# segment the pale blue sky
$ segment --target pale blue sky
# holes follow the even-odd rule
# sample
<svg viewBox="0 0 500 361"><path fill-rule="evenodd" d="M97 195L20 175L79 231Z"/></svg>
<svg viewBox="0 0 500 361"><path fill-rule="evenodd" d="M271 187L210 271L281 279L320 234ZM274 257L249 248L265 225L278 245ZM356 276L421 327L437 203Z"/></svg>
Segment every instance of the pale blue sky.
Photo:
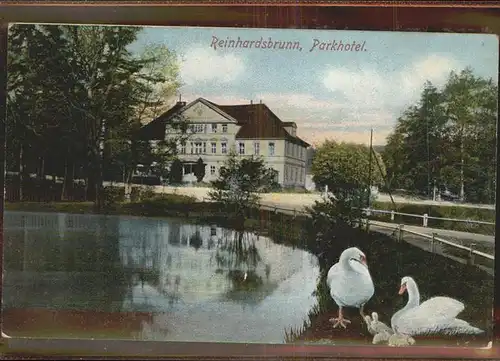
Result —
<svg viewBox="0 0 500 361"><path fill-rule="evenodd" d="M493 35L343 31L319 30L149 27L144 30L134 48L138 52L144 44L164 44L182 57L181 73L184 83L181 92L184 99L188 102L200 96L221 104L236 104L263 101L284 121L296 121L300 137L312 142L320 142L328 137L340 140L366 142L373 126L375 143L382 144L395 123L397 117L404 108L417 100L424 81L428 79L439 85L443 84L451 70L458 71L470 65L479 76L498 78L498 39ZM262 37L266 39L300 42L303 51L238 48L211 48L212 36L222 39L258 40ZM355 52L309 51L315 38L321 41L365 42L365 51Z"/></svg>

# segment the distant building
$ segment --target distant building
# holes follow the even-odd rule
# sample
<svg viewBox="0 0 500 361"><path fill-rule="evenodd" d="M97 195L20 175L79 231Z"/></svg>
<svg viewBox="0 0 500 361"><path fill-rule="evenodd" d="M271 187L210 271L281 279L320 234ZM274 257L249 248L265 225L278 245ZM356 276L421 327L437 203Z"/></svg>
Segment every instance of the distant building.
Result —
<svg viewBox="0 0 500 361"><path fill-rule="evenodd" d="M179 137L177 133L167 126L175 116L181 116L190 123L191 134L185 144L178 144L179 159L183 162L183 175L192 174L194 166L199 158L203 159L205 166L205 176L203 181L207 182L217 178L230 149L235 150L240 156L262 156L268 166L277 172L277 180L283 187L305 187L306 181L306 164L308 143L296 136L297 125L292 122L283 122L263 102L237 105L219 105L202 98L198 98L190 103L178 102L169 110L140 129L140 138L152 141L153 147L159 141Z"/></svg>

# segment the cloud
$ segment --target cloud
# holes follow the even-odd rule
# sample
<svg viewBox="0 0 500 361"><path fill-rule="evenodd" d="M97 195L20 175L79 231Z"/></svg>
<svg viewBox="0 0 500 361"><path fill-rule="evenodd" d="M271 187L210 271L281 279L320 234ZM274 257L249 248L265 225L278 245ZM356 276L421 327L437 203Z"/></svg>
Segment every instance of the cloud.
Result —
<svg viewBox="0 0 500 361"><path fill-rule="evenodd" d="M305 93L284 93L265 93L259 94L255 97L260 101L261 100L272 108L281 108L312 109L310 108L325 110L340 109L343 105L333 100L329 101L316 99L313 95Z"/></svg>
<svg viewBox="0 0 500 361"><path fill-rule="evenodd" d="M327 139L332 139L338 141L350 142L369 145L370 141L370 133L363 131L354 131L350 130L338 131L329 131L309 129L302 129L299 134L299 135L313 145L319 145ZM386 142L386 138L392 130L388 129L382 131L374 132L373 137L373 145L384 145Z"/></svg>
<svg viewBox="0 0 500 361"><path fill-rule="evenodd" d="M339 96L354 109L358 111L369 108L373 109L377 107L386 111L400 109L417 100L419 95L426 80L430 81L437 86L443 85L452 70L459 70L463 67L455 59L439 54L431 54L417 60L406 67L401 71L387 74L383 74L373 69L351 69L344 67L335 68L327 70L323 80L323 86L334 95Z"/></svg>
<svg viewBox="0 0 500 361"><path fill-rule="evenodd" d="M337 114L338 125L320 133L314 131L313 124L306 123L303 127L303 136L310 139L326 138L328 134L335 138L349 139L354 140L360 137L366 139L365 133L359 133L352 128L362 126L374 128L375 136L380 144L384 143L385 139L398 116L408 106L418 101L424 83L428 80L438 87L444 85L451 71L459 71L463 68L461 64L453 58L440 54L432 54L421 57L398 72L385 74L374 69L353 69L342 67L327 69L322 80L323 86L330 92L331 96L339 100L343 105Z"/></svg>
<svg viewBox="0 0 500 361"><path fill-rule="evenodd" d="M244 73L245 69L245 65L242 58L234 54L222 54L211 51L205 47L198 46L188 49L184 54L180 67L180 72L183 82L188 85L192 85L201 82L217 81L219 83L229 83L234 81Z"/></svg>
<svg viewBox="0 0 500 361"><path fill-rule="evenodd" d="M427 80L433 83L435 86L440 87L444 85L451 71L460 71L463 67L459 62L452 58L441 55L433 54L420 59L412 64L401 72L396 74L396 80L399 80L401 84L400 89L400 97L406 102L415 100L420 94L424 84Z"/></svg>
<svg viewBox="0 0 500 361"><path fill-rule="evenodd" d="M320 81L328 92L320 91L321 98L305 92L259 93L252 99L236 94L224 94L216 93L213 97L208 94L200 95L218 104L249 104L251 99L255 102L263 101L281 120L296 122L298 127L297 134L310 143L321 143L324 139L331 138L338 140L366 143L369 141L370 128L374 130L374 144L384 144L387 136L392 129L398 116L407 106L418 101L424 83L428 80L438 87L443 86L451 70L460 71L462 65L452 58L439 54L432 54L418 59L398 72L386 73L368 68L359 70L341 67L327 69L325 75ZM209 56L220 57L211 52Z"/></svg>

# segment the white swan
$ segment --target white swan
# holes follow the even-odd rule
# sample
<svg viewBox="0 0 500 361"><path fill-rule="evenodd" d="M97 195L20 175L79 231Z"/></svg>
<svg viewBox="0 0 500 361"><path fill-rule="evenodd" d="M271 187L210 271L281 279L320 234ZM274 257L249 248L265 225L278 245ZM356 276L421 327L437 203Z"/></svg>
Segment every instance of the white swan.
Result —
<svg viewBox="0 0 500 361"><path fill-rule="evenodd" d="M447 297L434 297L420 304L420 296L417 284L412 277L402 277L399 293L401 296L406 290L408 293L408 301L405 307L395 313L391 319L391 324L392 328L396 333L413 336L419 335L443 334L447 335L470 334L479 334L484 332L480 329L472 326L467 322L456 317L464 308L464 304L454 299Z"/></svg>
<svg viewBox="0 0 500 361"><path fill-rule="evenodd" d="M365 254L354 246L343 251L338 262L330 268L327 277L327 282L330 288L330 292L331 296L339 308L338 314L338 318L333 318L329 320L334 323L334 327L341 326L346 328L346 324L351 322L343 317L342 307L354 307L359 308L363 321L365 318L363 311L364 304L370 300L374 293L374 286L367 264Z"/></svg>

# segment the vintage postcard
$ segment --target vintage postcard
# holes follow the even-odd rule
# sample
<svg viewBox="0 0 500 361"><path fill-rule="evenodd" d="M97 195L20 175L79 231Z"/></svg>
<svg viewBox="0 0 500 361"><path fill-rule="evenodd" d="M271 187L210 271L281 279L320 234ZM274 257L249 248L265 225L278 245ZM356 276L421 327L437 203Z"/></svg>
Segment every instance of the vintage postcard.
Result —
<svg viewBox="0 0 500 361"><path fill-rule="evenodd" d="M35 337L208 342L325 344L339 346L487 346L492 338L494 279L497 109L498 95L498 39L494 35L226 28L10 24L8 42L7 157L3 305L3 332L10 337Z"/></svg>

